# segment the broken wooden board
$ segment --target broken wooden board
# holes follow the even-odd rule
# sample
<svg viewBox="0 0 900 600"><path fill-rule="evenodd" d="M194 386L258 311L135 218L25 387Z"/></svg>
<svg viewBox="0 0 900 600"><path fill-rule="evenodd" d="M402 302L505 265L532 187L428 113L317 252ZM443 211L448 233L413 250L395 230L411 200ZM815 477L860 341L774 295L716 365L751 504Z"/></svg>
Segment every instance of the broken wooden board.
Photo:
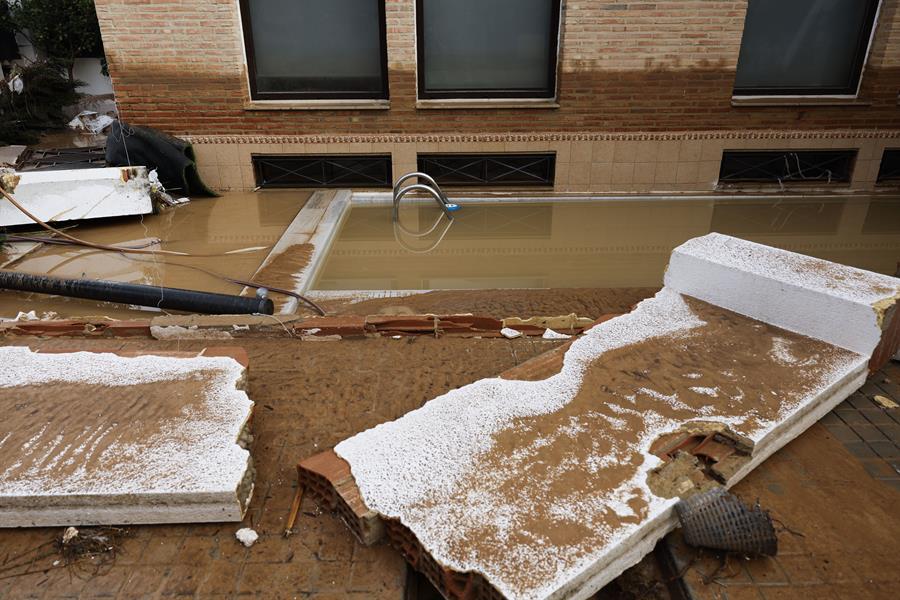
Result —
<svg viewBox="0 0 900 600"><path fill-rule="evenodd" d="M706 451L721 459L714 474L730 486L864 383L871 353L881 342L885 315L900 297L900 281L713 234L681 246L685 260L672 260L663 290L630 313L599 325L571 344L559 372L541 381L483 380L448 393L393 422L380 425L340 443L334 452L349 465L365 510L375 512L389 525L401 525L444 574L481 574L488 586L478 597L537 598L586 598L644 556L676 522L672 509L677 500L711 485L696 454L675 452L672 461L658 456L661 441L677 436L706 440ZM754 267L746 270L737 260L719 270L714 257L725 241L734 256L753 255ZM773 302L781 307L779 328L760 319ZM448 598L471 597L471 586L441 586ZM796 293L808 298L817 318L791 314L791 309L807 310L807 305L787 296ZM825 340L815 338L852 321L861 332L830 332ZM692 296L714 296L718 306L678 293L691 285ZM705 261L713 263L704 279L696 267ZM800 290L768 281L791 280ZM756 304L744 302L756 294Z"/></svg>
<svg viewBox="0 0 900 600"><path fill-rule="evenodd" d="M69 353L36 353L25 347L1 347L0 352L0 409L6 417L0 429L0 527L241 521L253 492L253 468L248 448L252 404L244 391L247 355L239 348L208 349L201 353L176 352L151 354Z"/></svg>
<svg viewBox="0 0 900 600"><path fill-rule="evenodd" d="M153 209L150 193L150 184L146 167L138 166L72 170L26 171L16 173L19 179L14 189L8 191L24 208L45 222L55 222L108 217L150 214ZM0 226L30 225L34 222L6 199L0 197Z"/></svg>

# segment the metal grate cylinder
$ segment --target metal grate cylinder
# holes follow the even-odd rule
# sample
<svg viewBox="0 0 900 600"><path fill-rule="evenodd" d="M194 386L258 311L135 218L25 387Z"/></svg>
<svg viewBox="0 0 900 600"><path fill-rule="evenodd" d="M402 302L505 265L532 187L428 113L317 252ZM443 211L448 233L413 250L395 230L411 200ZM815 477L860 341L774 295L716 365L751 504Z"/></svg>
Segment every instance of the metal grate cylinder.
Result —
<svg viewBox="0 0 900 600"><path fill-rule="evenodd" d="M685 541L688 545L740 553L750 556L774 556L777 552L777 538L771 517L756 504L750 508L738 498L723 488L716 488L707 492L693 496L678 503L676 509L683 531Z"/></svg>

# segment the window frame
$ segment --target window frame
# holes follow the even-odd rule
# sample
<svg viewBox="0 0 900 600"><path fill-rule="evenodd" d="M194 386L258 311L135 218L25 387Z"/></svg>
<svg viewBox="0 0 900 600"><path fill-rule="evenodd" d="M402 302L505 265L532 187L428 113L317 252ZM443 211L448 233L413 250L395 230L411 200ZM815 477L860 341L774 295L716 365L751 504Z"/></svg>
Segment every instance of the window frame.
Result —
<svg viewBox="0 0 900 600"><path fill-rule="evenodd" d="M548 60L548 74L547 87L537 91L504 89L490 90L468 90L462 89L435 91L427 91L425 83L425 77L424 10L424 0L415 0L415 29L417 98L421 100L452 100L456 99L469 100L509 99L538 100L552 101L558 97L558 74L560 55L563 10L562 6L563 0L551 0L553 4L550 21L551 27L550 37L554 50Z"/></svg>
<svg viewBox="0 0 900 600"><path fill-rule="evenodd" d="M379 13L379 31L381 58L380 62L381 70L381 89L377 92L356 92L340 91L318 92L259 92L257 88L257 78L255 53L250 12L250 0L238 0L243 38L243 43L251 101L342 100L389 100L386 18L385 0L377 0Z"/></svg>
<svg viewBox="0 0 900 600"><path fill-rule="evenodd" d="M771 87L745 88L732 87L732 97L738 100L758 98L774 98L779 99L821 97L844 98L856 98L860 90L865 69L874 39L883 0L863 0L869 3L867 10L867 18L860 34L854 57L854 66L848 86L841 88L775 88ZM735 77L740 67L740 47L738 53L738 60L735 70ZM746 14L741 37L742 43L746 27Z"/></svg>

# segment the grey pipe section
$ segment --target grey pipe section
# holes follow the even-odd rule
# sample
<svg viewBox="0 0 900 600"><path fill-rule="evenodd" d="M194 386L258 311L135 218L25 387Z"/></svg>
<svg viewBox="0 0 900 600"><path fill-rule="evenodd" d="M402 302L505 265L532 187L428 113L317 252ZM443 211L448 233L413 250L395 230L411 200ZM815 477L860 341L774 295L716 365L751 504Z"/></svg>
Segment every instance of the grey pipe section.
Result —
<svg viewBox="0 0 900 600"><path fill-rule="evenodd" d="M181 289L89 279L70 279L0 270L0 289L5 289L118 303L205 314L260 314L273 315L274 303L269 298L246 297Z"/></svg>

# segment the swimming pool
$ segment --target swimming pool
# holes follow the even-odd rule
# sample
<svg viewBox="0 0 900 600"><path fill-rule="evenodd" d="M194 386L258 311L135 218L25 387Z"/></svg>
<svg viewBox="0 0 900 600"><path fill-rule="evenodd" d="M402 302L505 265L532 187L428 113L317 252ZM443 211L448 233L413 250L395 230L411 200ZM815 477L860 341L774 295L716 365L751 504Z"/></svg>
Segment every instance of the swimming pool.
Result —
<svg viewBox="0 0 900 600"><path fill-rule="evenodd" d="M311 269L309 290L322 296L356 292L464 289L575 287L639 287L660 285L671 249L688 239L715 231L882 273L894 274L900 257L900 197L612 198L553 199L461 199L462 208L449 223L432 202L411 203L400 209L399 227L392 223L390 197L355 196L336 223L336 231Z"/></svg>

